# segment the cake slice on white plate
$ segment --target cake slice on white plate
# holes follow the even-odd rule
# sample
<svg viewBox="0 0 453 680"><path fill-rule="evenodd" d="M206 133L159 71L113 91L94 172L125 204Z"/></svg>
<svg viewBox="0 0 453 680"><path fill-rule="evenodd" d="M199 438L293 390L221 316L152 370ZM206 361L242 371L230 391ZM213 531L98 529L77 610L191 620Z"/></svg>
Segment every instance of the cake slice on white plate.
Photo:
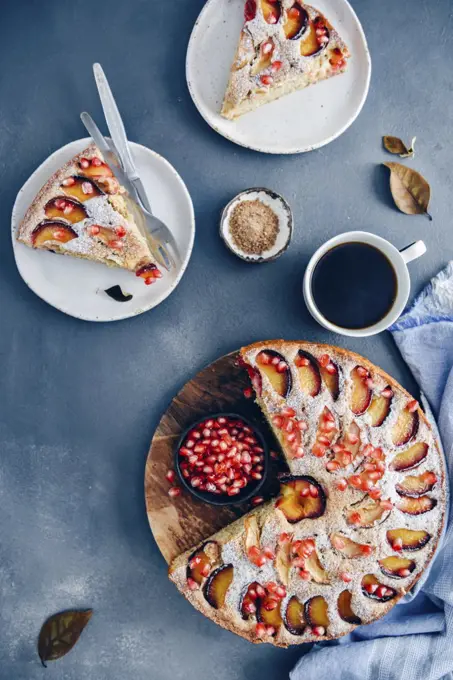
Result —
<svg viewBox="0 0 453 680"><path fill-rule="evenodd" d="M314 7L292 0L247 0L245 4L245 23L240 35L239 44L231 69L231 73L221 112L225 118L234 119L276 99L344 72L350 55L348 47L326 17Z"/></svg>
<svg viewBox="0 0 453 680"><path fill-rule="evenodd" d="M89 260L110 266L122 268L132 272L143 279L147 285L155 283L162 275L157 266L146 237L141 232L128 206L126 189L119 183L97 147L93 144L68 162L50 178L35 197L19 227L17 237L19 241L30 247Z"/></svg>

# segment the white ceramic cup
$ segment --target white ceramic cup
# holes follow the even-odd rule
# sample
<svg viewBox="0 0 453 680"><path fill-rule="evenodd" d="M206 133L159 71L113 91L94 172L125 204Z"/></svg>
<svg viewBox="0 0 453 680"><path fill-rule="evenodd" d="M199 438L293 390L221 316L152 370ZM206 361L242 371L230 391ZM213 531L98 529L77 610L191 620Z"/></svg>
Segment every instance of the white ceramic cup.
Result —
<svg viewBox="0 0 453 680"><path fill-rule="evenodd" d="M360 231L353 231L344 233L331 239L322 245L313 255L306 269L303 284L303 293L306 305L310 313L317 322L325 328L336 333L352 337L365 337L375 335L387 329L399 318L407 303L410 291L410 277L407 264L426 253L426 247L423 241L418 241L408 246L400 251L388 241L371 233ZM344 328L332 323L322 315L315 303L312 292L312 277L317 264L324 255L333 248L341 244L355 242L371 245L378 249L388 258L394 269L397 280L397 293L394 303L386 316L374 325L361 329L352 329Z"/></svg>

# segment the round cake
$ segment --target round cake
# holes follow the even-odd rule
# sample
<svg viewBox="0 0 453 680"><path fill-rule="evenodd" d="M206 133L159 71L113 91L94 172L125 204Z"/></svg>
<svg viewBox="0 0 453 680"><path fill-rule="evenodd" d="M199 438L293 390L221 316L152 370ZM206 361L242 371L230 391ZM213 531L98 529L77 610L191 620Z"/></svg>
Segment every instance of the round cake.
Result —
<svg viewBox="0 0 453 680"><path fill-rule="evenodd" d="M443 526L446 494L444 461L434 435L420 406L397 382L363 357L339 348L318 344L278 340L259 343L241 349L240 360L251 379L257 402L275 434L289 468L282 477L280 495L246 515L172 562L169 573L172 581L195 607L220 625L252 641L284 646L339 637L386 614L415 584L433 557ZM228 450L213 467L213 475L222 474L255 454L243 431L235 437L228 436Z"/></svg>

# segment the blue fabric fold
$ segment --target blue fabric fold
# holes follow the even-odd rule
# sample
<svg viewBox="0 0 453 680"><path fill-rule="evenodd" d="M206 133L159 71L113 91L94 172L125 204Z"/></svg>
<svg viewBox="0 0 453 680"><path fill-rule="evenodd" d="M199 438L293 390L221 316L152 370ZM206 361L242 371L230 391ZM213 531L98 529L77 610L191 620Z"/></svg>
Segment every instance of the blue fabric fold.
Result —
<svg viewBox="0 0 453 680"><path fill-rule="evenodd" d="M430 570L414 592L380 621L357 629L351 634L339 640L315 645L298 663L289 676L293 680L453 680L453 513L449 512L442 541ZM389 329L400 351L422 389L422 400L428 415L432 414L436 420L444 450L450 480L453 480L453 261L439 273L397 322Z"/></svg>

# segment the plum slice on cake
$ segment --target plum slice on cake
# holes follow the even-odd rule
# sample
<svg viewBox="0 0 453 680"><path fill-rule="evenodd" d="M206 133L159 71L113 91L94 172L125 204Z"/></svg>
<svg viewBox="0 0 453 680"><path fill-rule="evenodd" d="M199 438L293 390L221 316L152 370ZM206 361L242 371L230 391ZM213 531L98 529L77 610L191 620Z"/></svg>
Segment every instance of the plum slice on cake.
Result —
<svg viewBox="0 0 453 680"><path fill-rule="evenodd" d="M125 188L119 183L97 147L92 144L54 173L35 197L18 229L17 239L29 247L77 257L128 270L143 278L147 286L162 277L153 256L146 236L140 229L128 207L128 196Z"/></svg>
<svg viewBox="0 0 453 680"><path fill-rule="evenodd" d="M221 113L225 118L234 119L276 99L346 71L349 54L348 48L330 22L314 7L292 0L247 0L245 4L245 23L240 35L238 48L234 59Z"/></svg>

